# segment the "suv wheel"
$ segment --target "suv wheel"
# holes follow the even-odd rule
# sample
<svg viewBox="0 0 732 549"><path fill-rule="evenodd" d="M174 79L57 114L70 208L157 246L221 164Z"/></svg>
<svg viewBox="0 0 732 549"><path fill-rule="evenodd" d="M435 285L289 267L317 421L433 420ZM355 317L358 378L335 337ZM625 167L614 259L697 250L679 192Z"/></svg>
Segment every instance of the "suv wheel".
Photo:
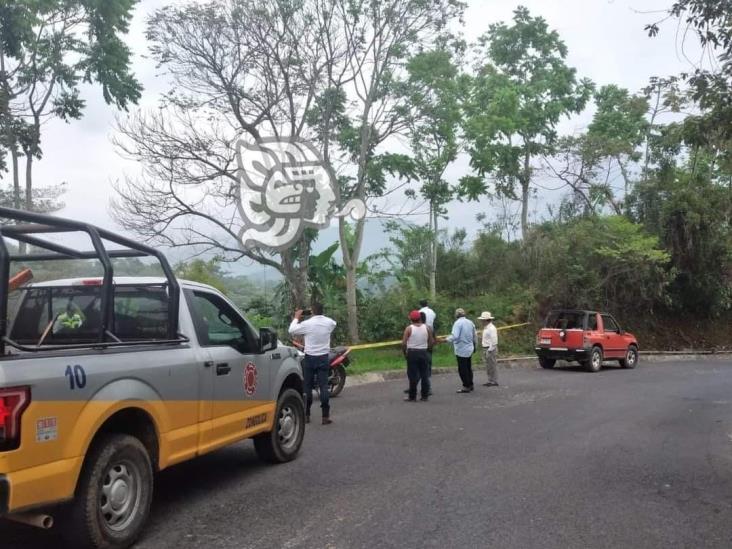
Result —
<svg viewBox="0 0 732 549"><path fill-rule="evenodd" d="M540 357L539 359L539 363L542 368L547 369L553 369L555 365L556 361L555 359L551 359Z"/></svg>
<svg viewBox="0 0 732 549"><path fill-rule="evenodd" d="M620 360L620 364L622 368L626 368L631 369L636 367L638 360L638 348L634 345L630 345L627 350L624 358Z"/></svg>
<svg viewBox="0 0 732 549"><path fill-rule="evenodd" d="M112 434L105 436L95 443L84 464L75 499L71 505L65 525L65 536L74 548L121 549L131 546L140 534L147 520L153 493L153 469L149 454L143 444L132 435Z"/></svg>
<svg viewBox="0 0 732 549"><path fill-rule="evenodd" d="M599 372L602 366L603 362L603 353L601 348L596 346L592 348L589 359L585 364L587 371L592 372Z"/></svg>
<svg viewBox="0 0 732 549"><path fill-rule="evenodd" d="M302 444L305 430L305 414L302 396L295 389L287 389L281 393L277 403L274 426L272 431L258 435L253 438L256 452L261 460L271 463L281 463L293 460L297 455Z"/></svg>

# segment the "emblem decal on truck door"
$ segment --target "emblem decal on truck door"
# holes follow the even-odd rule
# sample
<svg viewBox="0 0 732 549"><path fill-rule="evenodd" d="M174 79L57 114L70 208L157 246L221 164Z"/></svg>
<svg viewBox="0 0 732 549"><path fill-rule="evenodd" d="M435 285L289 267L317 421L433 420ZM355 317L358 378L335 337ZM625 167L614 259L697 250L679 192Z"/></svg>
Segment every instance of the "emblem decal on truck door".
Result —
<svg viewBox="0 0 732 549"><path fill-rule="evenodd" d="M257 370L256 365L252 362L248 362L244 370L244 388L245 392L248 396L252 396L256 392L257 376Z"/></svg>

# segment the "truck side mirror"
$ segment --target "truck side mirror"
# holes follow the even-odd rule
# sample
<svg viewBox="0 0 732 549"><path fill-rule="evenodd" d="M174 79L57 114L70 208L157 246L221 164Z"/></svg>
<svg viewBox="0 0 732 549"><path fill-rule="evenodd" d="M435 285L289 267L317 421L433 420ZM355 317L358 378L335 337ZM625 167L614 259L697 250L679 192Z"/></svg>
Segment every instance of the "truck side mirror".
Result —
<svg viewBox="0 0 732 549"><path fill-rule="evenodd" d="M265 352L270 351L276 349L278 344L278 340L277 335L275 331L269 328L261 328L259 332L260 351Z"/></svg>

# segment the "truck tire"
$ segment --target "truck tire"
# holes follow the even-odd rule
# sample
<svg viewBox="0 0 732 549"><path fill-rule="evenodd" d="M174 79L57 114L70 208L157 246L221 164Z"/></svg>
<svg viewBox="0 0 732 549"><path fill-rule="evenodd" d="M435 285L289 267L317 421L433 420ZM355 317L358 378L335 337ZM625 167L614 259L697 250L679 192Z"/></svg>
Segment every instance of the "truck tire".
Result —
<svg viewBox="0 0 732 549"><path fill-rule="evenodd" d="M599 372L602 366L603 362L603 353L601 347L596 346L591 349L589 358L584 364L587 371L592 372Z"/></svg>
<svg viewBox="0 0 732 549"><path fill-rule="evenodd" d="M551 359L540 357L539 359L539 363L542 368L547 369L553 369L555 365L556 361L555 359Z"/></svg>
<svg viewBox="0 0 732 549"><path fill-rule="evenodd" d="M342 391L345 385L347 375L345 367L340 365L333 369L331 377L329 379L329 390L330 397L337 397Z"/></svg>
<svg viewBox="0 0 732 549"><path fill-rule="evenodd" d="M69 509L64 525L63 535L69 542L69 547L101 549L125 549L134 543L142 531L147 520L153 495L153 470L150 457L144 445L135 437L123 434L110 434L104 436L94 443L84 463L74 499Z"/></svg>
<svg viewBox="0 0 732 549"><path fill-rule="evenodd" d="M632 369L636 367L638 360L638 348L634 345L630 345L627 350L624 358L620 360L620 364L622 368Z"/></svg>
<svg viewBox="0 0 732 549"><path fill-rule="evenodd" d="M273 463L284 463L292 460L297 456L304 437L305 427L305 411L302 397L295 389L287 389L281 393L278 401L275 416L274 426L271 432L263 433L253 438L256 452L259 458L266 462Z"/></svg>

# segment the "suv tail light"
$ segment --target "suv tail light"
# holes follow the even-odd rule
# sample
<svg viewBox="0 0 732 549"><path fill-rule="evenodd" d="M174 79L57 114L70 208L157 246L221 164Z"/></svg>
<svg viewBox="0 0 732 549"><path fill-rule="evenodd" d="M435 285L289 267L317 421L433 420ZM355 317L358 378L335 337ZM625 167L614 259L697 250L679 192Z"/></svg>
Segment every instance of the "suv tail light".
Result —
<svg viewBox="0 0 732 549"><path fill-rule="evenodd" d="M20 432L21 418L23 413L30 403L31 397L29 387L17 387L11 388L0 389L0 451L12 450L17 448L20 444Z"/></svg>

